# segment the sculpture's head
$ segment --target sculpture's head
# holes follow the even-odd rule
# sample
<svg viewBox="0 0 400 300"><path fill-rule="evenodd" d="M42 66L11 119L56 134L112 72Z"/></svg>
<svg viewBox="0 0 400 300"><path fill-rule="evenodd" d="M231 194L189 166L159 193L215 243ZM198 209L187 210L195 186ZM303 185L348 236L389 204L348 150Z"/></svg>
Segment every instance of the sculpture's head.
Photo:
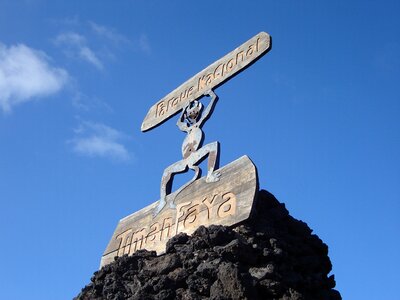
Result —
<svg viewBox="0 0 400 300"><path fill-rule="evenodd" d="M199 101L195 100L188 105L185 110L185 117L190 124L192 124L196 122L199 118L203 109L203 105Z"/></svg>

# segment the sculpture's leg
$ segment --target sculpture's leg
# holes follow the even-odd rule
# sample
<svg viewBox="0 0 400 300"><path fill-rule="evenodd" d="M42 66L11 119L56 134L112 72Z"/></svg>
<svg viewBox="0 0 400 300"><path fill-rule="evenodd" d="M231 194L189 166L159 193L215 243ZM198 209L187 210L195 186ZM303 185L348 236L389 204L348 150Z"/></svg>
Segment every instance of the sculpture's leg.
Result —
<svg viewBox="0 0 400 300"><path fill-rule="evenodd" d="M200 163L208 155L208 170L206 180L206 182L214 182L218 181L220 177L220 173L214 170L218 168L219 158L219 142L214 142L204 146L199 149L188 158L191 161L188 164L189 168Z"/></svg>
<svg viewBox="0 0 400 300"><path fill-rule="evenodd" d="M198 166L192 165L188 167L196 172L195 173L191 181L189 182L193 182L194 181L199 177L200 173L200 168Z"/></svg>
<svg viewBox="0 0 400 300"><path fill-rule="evenodd" d="M175 197L177 197L179 193L185 189L188 186L192 183L199 177L200 173L200 169L199 167L194 165L189 165L188 163L188 167L193 170L195 171L195 173L193 177L190 181L186 183L176 191ZM176 206L174 202L172 200L169 204L170 208L175 208ZM188 161L190 158L189 156Z"/></svg>
<svg viewBox="0 0 400 300"><path fill-rule="evenodd" d="M165 169L162 177L160 191L160 199L157 207L154 211L153 213L153 217L154 217L162 210L166 203L166 197L171 191L172 184L172 180L171 180L174 174L179 173L185 172L187 168L187 164L186 160L182 160L178 162L177 162L170 166Z"/></svg>
<svg viewBox="0 0 400 300"><path fill-rule="evenodd" d="M208 144L210 148L209 150L208 165L208 173L206 178L206 182L214 182L219 181L220 176L220 172L215 172L215 169L219 167L219 143L217 142L213 142L215 143Z"/></svg>

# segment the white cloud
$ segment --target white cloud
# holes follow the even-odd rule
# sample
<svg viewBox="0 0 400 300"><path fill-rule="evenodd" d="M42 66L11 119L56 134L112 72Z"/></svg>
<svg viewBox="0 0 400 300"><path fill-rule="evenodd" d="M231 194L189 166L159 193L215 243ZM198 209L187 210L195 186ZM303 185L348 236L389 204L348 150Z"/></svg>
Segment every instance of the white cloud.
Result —
<svg viewBox="0 0 400 300"><path fill-rule="evenodd" d="M88 45L87 41L85 37L77 33L73 32L66 32L68 33L63 33L57 36L55 40L56 45L60 46L64 46L66 47L65 51L71 55L76 56L82 59L91 64L100 70L104 68L103 64L100 60L96 54Z"/></svg>
<svg viewBox="0 0 400 300"><path fill-rule="evenodd" d="M88 22L93 32L97 34L98 36L108 40L112 42L116 46L120 46L122 45L135 47L146 54L151 54L151 46L147 35L143 33L136 39L134 43L125 36L116 31L115 29L104 26L91 21Z"/></svg>
<svg viewBox="0 0 400 300"><path fill-rule="evenodd" d="M85 60L86 60L91 63L99 69L103 69L103 65L101 62L91 49L87 47L82 47L80 50L80 56Z"/></svg>
<svg viewBox="0 0 400 300"><path fill-rule="evenodd" d="M77 91L73 96L72 99L72 105L77 109L82 112L86 112L95 110L100 111L111 113L113 112L113 109L104 101L94 96L89 97L89 96L81 92Z"/></svg>
<svg viewBox="0 0 400 300"><path fill-rule="evenodd" d="M143 34L142 33L139 39L139 46L141 50L147 54L149 54L151 53L151 49L149 41L147 35Z"/></svg>
<svg viewBox="0 0 400 300"><path fill-rule="evenodd" d="M5 112L10 112L13 106L26 102L31 101L36 98L53 94L61 90L68 80L68 73L63 69L54 67L49 64L49 58L44 52L33 49L21 44L8 47L0 42L0 108Z"/></svg>
<svg viewBox="0 0 400 300"><path fill-rule="evenodd" d="M61 18L50 18L46 21L53 25L60 26L76 27L81 26L81 22L79 16L77 15L75 15L71 17Z"/></svg>
<svg viewBox="0 0 400 300"><path fill-rule="evenodd" d="M129 44L131 43L129 39L123 35L119 33L114 29L95 23L96 22L89 21L88 23L93 32L97 34L99 36L107 39L117 45L120 44Z"/></svg>
<svg viewBox="0 0 400 300"><path fill-rule="evenodd" d="M81 155L92 157L97 157L110 158L119 161L129 161L132 156L126 148L120 141L127 137L122 133L110 127L100 123L86 122L82 122L79 128L75 130L76 137L67 142L73 145L73 151Z"/></svg>

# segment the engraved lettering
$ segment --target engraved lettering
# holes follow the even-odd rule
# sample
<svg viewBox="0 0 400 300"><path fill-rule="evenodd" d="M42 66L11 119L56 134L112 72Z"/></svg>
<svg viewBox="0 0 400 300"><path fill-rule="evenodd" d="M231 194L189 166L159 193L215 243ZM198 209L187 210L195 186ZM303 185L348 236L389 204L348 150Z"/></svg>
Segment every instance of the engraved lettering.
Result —
<svg viewBox="0 0 400 300"><path fill-rule="evenodd" d="M199 204L195 204L195 205L189 208L188 208L186 217L185 218L183 224L185 229L188 228L193 227L197 224L196 220L198 220L198 217L197 217L200 211L200 206Z"/></svg>
<svg viewBox="0 0 400 300"><path fill-rule="evenodd" d="M195 87L191 86L188 91L188 97L192 95L194 88Z"/></svg>
<svg viewBox="0 0 400 300"><path fill-rule="evenodd" d="M165 105L164 101L161 101L161 102L157 104L156 114L156 118L159 117L161 117L166 112L168 108L165 107Z"/></svg>
<svg viewBox="0 0 400 300"><path fill-rule="evenodd" d="M214 194L211 199L211 201L208 200L208 197L205 198L202 202L207 208L207 217L209 220L211 216L211 212L212 204L214 200L217 196L219 194Z"/></svg>
<svg viewBox="0 0 400 300"><path fill-rule="evenodd" d="M171 233L171 229L173 224L172 222L172 218L168 217L170 218L165 218L163 222L161 235L160 236L160 240L162 240L166 238L169 238Z"/></svg>
<svg viewBox="0 0 400 300"><path fill-rule="evenodd" d="M143 229L137 231L132 235L131 244L129 255L133 254L136 251L142 249L145 243L144 244L145 232L145 228L141 228Z"/></svg>
<svg viewBox="0 0 400 300"><path fill-rule="evenodd" d="M236 64L238 64L238 63L243 61L244 59L244 51L241 51L237 53L236 58ZM240 60L239 62L239 58L240 56Z"/></svg>
<svg viewBox="0 0 400 300"><path fill-rule="evenodd" d="M186 88L184 91L180 92L179 98L179 102L180 102L188 98L191 94L193 90L193 86L189 87L191 88Z"/></svg>
<svg viewBox="0 0 400 300"><path fill-rule="evenodd" d="M226 71L229 72L234 68L235 64L235 59L233 58L229 60L226 65Z"/></svg>
<svg viewBox="0 0 400 300"><path fill-rule="evenodd" d="M222 195L222 200L223 198L224 202L220 204L217 211L217 215L221 218L224 218L230 215L234 215L236 212L236 196L231 192L229 192Z"/></svg>
<svg viewBox="0 0 400 300"><path fill-rule="evenodd" d="M115 237L117 238L115 239L121 239L120 244L118 251L117 256L122 256L124 253L125 255L125 249L129 244L130 246L130 240L131 234L133 230L131 229L129 229ZM129 253L129 248L128 251Z"/></svg>
<svg viewBox="0 0 400 300"><path fill-rule="evenodd" d="M219 65L215 68L213 75L215 80L216 79L222 77L223 77L224 73L223 72L224 68L224 64L221 64Z"/></svg>
<svg viewBox="0 0 400 300"><path fill-rule="evenodd" d="M179 224L182 220L185 214L185 211L181 209L191 204L193 202L189 201L189 202L185 202L178 205L177 204L176 211L176 219L175 223L176 225L175 234L177 234L179 229Z"/></svg>
<svg viewBox="0 0 400 300"><path fill-rule="evenodd" d="M198 82L198 91L199 91L205 88L206 87L206 83L205 79L206 75L201 76L203 77L199 77Z"/></svg>
<svg viewBox="0 0 400 300"><path fill-rule="evenodd" d="M180 93L180 97L179 100L180 102L187 97L187 90L184 90L184 91Z"/></svg>
<svg viewBox="0 0 400 300"><path fill-rule="evenodd" d="M160 229L160 225L159 223L155 223L150 226L150 230L146 237L145 243L152 242L155 240L157 240L157 235L161 235Z"/></svg>
<svg viewBox="0 0 400 300"><path fill-rule="evenodd" d="M213 73L209 73L208 75L207 73L206 85L208 85L213 81L214 77Z"/></svg>
<svg viewBox="0 0 400 300"><path fill-rule="evenodd" d="M176 98L171 98L168 102L168 107L174 108L178 103L178 100L180 99Z"/></svg>
<svg viewBox="0 0 400 300"><path fill-rule="evenodd" d="M252 55L254 51L253 47L254 49L254 44L250 45L249 46L249 47L246 53L246 55L247 57L252 56Z"/></svg>

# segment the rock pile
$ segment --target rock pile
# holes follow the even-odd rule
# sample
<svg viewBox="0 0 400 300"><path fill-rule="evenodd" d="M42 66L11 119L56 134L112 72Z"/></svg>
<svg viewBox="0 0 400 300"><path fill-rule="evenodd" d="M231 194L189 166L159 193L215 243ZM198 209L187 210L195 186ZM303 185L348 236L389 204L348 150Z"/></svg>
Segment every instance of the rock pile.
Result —
<svg viewBox="0 0 400 300"><path fill-rule="evenodd" d="M278 202L273 195L265 191L259 191L255 211L249 220L232 228L221 226L199 227L192 236L181 233L174 237L168 242L165 254L158 256L153 252L142 250L129 257L125 256L118 258L112 263L95 272L90 282L75 299L79 300L96 299L110 299L114 300L131 299L213 299L217 300L230 299L283 299L287 300L302 299L327 299L334 300L341 299L340 293L333 289L335 285L334 275L329 275L332 267L328 254L328 248L312 231L305 223L290 216L284 205Z"/></svg>

